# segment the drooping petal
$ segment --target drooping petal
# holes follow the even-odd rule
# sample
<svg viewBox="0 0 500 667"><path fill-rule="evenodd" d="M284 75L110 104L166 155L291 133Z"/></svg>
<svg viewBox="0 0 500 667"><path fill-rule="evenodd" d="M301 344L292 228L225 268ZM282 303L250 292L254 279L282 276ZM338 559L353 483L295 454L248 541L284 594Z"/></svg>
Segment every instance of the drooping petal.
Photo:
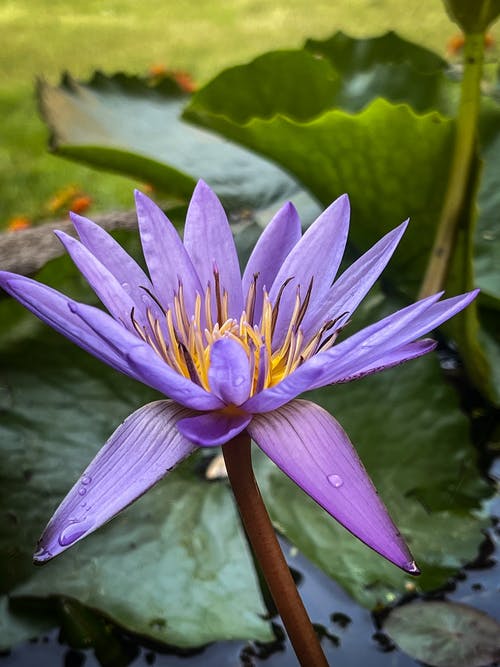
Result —
<svg viewBox="0 0 500 667"><path fill-rule="evenodd" d="M186 417L191 412L170 401L163 400L145 405L131 415L119 426L81 476L56 511L41 537L34 558L35 563L43 563L57 555L101 526L141 496L179 463L197 448L177 430L176 425L179 420Z"/></svg>
<svg viewBox="0 0 500 667"><path fill-rule="evenodd" d="M178 422L177 427L180 432L188 439L194 443L201 446L215 446L224 444L240 433L246 428L252 417L247 414L227 414L223 412L209 412L197 416L185 418Z"/></svg>
<svg viewBox="0 0 500 667"><path fill-rule="evenodd" d="M174 294L179 290L179 280L182 283L186 308L190 317L194 312L194 305L197 291L201 295L204 291L200 283L197 272L190 259L184 247L177 231L162 210L143 193L135 190L135 196L138 221L144 255L154 287L154 291L165 309L172 303Z"/></svg>
<svg viewBox="0 0 500 667"><path fill-rule="evenodd" d="M323 508L352 533L370 547L401 568L415 574L418 570L408 549L384 506L347 435L335 419L319 405L301 400L296 400L271 413L254 417L247 428L250 435L271 460Z"/></svg>
<svg viewBox="0 0 500 667"><path fill-rule="evenodd" d="M407 220L386 235L349 267L344 272L334 283L323 302L315 309L311 307L311 315L308 328L303 327L306 339L310 336L317 323L337 318L344 313L353 314L359 304L377 280L395 251L408 225Z"/></svg>
<svg viewBox="0 0 500 667"><path fill-rule="evenodd" d="M323 353L318 354L314 359L315 363L323 364L324 370L320 377L310 388L316 388L341 381L343 377L355 375L367 367L371 368L378 365L384 365L384 358L411 342L433 330L468 305L477 296L478 290L435 303L431 303L438 295L424 299L387 317L372 325L361 330L342 343Z"/></svg>
<svg viewBox="0 0 500 667"><path fill-rule="evenodd" d="M201 387L175 371L145 342L119 325L115 320L102 311L95 309L83 304L73 304L72 309L102 340L115 349L117 353L123 355L124 359L140 381L163 393L182 405L198 410L222 408L222 402L215 396L210 394Z"/></svg>
<svg viewBox="0 0 500 667"><path fill-rule="evenodd" d="M377 373L401 364L407 361L417 358L434 350L437 346L437 342L431 339L421 339L381 355L377 362L366 366L357 371L355 374L345 376L336 380L336 384L350 382L372 374Z"/></svg>
<svg viewBox="0 0 500 667"><path fill-rule="evenodd" d="M222 399L226 404L241 405L249 396L252 380L250 373L249 360L246 352L241 343L230 337L226 336L216 341L211 347L210 354L210 364L208 372L209 383L211 391Z"/></svg>
<svg viewBox="0 0 500 667"><path fill-rule="evenodd" d="M323 301L331 287L343 255L348 234L350 207L347 195L342 195L321 214L287 256L278 273L269 294L271 302L275 302L282 286L285 281L292 279L281 295L280 307L273 341L276 346L283 341L294 306L298 285L303 298L313 278L310 305L303 321L303 328L308 329L310 315Z"/></svg>
<svg viewBox="0 0 500 667"><path fill-rule="evenodd" d="M99 335L71 310L78 304L64 295L45 285L26 277L6 272L0 271L0 286L34 314L51 327L82 348L117 370L137 379L137 375L122 355L116 351L115 347L104 341ZM91 311L102 312L97 309L87 306Z"/></svg>
<svg viewBox="0 0 500 667"><path fill-rule="evenodd" d="M242 280L243 294L245 296L254 279L254 275L257 275L255 298L255 313L258 314L262 312L263 288L269 291L275 279L280 267L292 249L301 238L301 225L299 215L291 202L287 202L276 214L260 236L251 254L245 269Z"/></svg>
<svg viewBox="0 0 500 667"><path fill-rule="evenodd" d="M150 298L145 299L146 290L153 292L153 286L149 278L142 269L135 261L121 246L116 240L99 225L84 217L70 212L70 217L82 243L115 277L120 283L123 288L130 296L138 308L146 303L150 308L154 308L155 304Z"/></svg>
<svg viewBox="0 0 500 667"><path fill-rule="evenodd" d="M219 272L221 288L227 290L229 299L228 303L229 315L238 319L243 309L243 297L241 285L241 277L238 259L232 233L224 210L219 200L215 194L204 181L200 180L195 189L187 213L184 235L184 244L193 264L197 269L203 289L210 283L212 294L215 294L214 273L214 265Z"/></svg>
<svg viewBox="0 0 500 667"><path fill-rule="evenodd" d="M130 316L134 309L136 304L115 277L85 246L74 238L61 231L55 231L55 233L79 270L87 280L103 304L115 319L119 321L127 328L133 329Z"/></svg>

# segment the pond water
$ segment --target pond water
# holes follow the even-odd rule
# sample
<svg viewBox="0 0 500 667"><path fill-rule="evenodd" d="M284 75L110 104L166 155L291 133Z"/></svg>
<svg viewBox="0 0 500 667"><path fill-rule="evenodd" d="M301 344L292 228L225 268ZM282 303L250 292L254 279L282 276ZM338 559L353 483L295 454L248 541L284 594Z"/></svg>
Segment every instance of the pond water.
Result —
<svg viewBox="0 0 500 667"><path fill-rule="evenodd" d="M378 620L367 610L354 603L342 588L298 553L293 558L293 566L299 578L300 592L311 615L322 627L322 644L329 663L337 667L412 667L420 664L398 650L380 629ZM142 644L124 637L129 657L126 662L112 663L108 667L128 664L132 667L155 665L159 667L247 667L262 665L269 667L292 667L297 664L294 654L286 640L278 640L272 645L258 645L242 641L218 642L198 651L181 654L177 652L165 652L154 646ZM445 599L465 603L483 611L500 621L500 530L498 520L500 516L500 498L496 497L489 505L494 522L480 556L476 562L463 570L447 588L428 596L429 599ZM49 664L54 667L100 667L99 663L92 651L75 651L59 641L57 630L44 637L18 646L0 657L0 667L32 667ZM493 467L490 474L500 480L500 459ZM277 622L277 634L283 634ZM290 549L283 543L286 553Z"/></svg>

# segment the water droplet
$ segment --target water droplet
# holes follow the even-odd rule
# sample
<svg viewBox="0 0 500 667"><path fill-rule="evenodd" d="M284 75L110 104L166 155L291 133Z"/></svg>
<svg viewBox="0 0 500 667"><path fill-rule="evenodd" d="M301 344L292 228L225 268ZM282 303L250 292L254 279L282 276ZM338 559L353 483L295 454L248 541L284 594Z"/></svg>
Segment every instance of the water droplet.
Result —
<svg viewBox="0 0 500 667"><path fill-rule="evenodd" d="M328 482L335 488L340 488L343 484L344 483L343 478L336 474L332 474L327 477Z"/></svg>
<svg viewBox="0 0 500 667"><path fill-rule="evenodd" d="M421 572L417 565L415 561L410 561L404 565L404 569L411 574L417 575Z"/></svg>
<svg viewBox="0 0 500 667"><path fill-rule="evenodd" d="M39 545L36 551L33 556L33 559L38 562L43 562L47 560L52 557L52 553L47 549L43 546Z"/></svg>
<svg viewBox="0 0 500 667"><path fill-rule="evenodd" d="M61 532L58 539L60 546L68 546L75 542L93 526L93 522L89 520L74 520L69 522Z"/></svg>
<svg viewBox="0 0 500 667"><path fill-rule="evenodd" d="M241 375L239 376L237 376L234 380L234 386L236 386L237 387L242 385L245 381L245 376Z"/></svg>
<svg viewBox="0 0 500 667"><path fill-rule="evenodd" d="M78 494L81 496L83 496L85 495L87 491L85 487L81 486L80 486L78 490Z"/></svg>
<svg viewBox="0 0 500 667"><path fill-rule="evenodd" d="M123 289L128 291L130 288L130 284L128 282L124 282L121 284Z"/></svg>
<svg viewBox="0 0 500 667"><path fill-rule="evenodd" d="M87 485L91 483L92 479L89 475L84 474L81 478L81 483L85 485Z"/></svg>

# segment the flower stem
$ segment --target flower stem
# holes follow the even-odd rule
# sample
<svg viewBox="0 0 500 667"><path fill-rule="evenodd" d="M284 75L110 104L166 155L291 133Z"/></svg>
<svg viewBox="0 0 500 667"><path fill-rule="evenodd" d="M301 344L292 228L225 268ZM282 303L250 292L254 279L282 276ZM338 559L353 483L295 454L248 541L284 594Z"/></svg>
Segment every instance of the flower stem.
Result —
<svg viewBox="0 0 500 667"><path fill-rule="evenodd" d="M300 664L304 667L329 667L318 639L296 587L272 525L254 476L252 467L250 439L247 434L243 433L224 445L222 448L228 475L246 532L260 566Z"/></svg>
<svg viewBox="0 0 500 667"><path fill-rule="evenodd" d="M418 298L423 298L439 291L444 288L453 254L458 228L467 203L467 188L474 159L474 152L476 148L477 124L480 102L480 87L484 56L484 32L465 35L464 52L464 67L454 149L448 184L436 236Z"/></svg>

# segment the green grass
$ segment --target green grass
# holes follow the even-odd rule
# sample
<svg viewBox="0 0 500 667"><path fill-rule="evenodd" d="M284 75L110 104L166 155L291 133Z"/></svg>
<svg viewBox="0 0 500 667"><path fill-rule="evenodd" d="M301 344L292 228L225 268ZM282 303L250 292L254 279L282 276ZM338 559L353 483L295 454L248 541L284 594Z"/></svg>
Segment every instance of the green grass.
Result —
<svg viewBox="0 0 500 667"><path fill-rule="evenodd" d="M223 67L245 61L266 50L300 46L306 37L326 37L338 29L357 36L373 35L392 29L443 54L447 38L458 30L448 19L439 0L421 0L417 3L403 3L399 0L317 0L311 3L306 0L197 0L150 0L146 3L129 0L52 0L0 0L0 30L3 42L0 57L0 227L13 215L39 216L53 192L69 184L75 183L91 195L95 203L94 210L132 206L131 187L136 183L121 177L97 172L46 153L47 131L38 116L33 93L35 77L41 75L55 83L63 69L80 78L88 77L96 67L110 73L119 70L143 74L152 63L163 63L169 67L189 70L197 81L203 82Z"/></svg>

